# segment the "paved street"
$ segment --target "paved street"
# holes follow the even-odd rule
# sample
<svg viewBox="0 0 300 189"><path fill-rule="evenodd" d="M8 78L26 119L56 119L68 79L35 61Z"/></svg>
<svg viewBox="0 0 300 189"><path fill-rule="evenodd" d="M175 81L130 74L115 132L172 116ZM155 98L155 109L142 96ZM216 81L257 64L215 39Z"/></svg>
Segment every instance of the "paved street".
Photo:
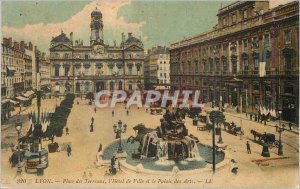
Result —
<svg viewBox="0 0 300 189"><path fill-rule="evenodd" d="M88 176L91 172L92 178L103 178L108 167L95 168L94 164L97 150L100 144L105 145L111 142L115 136L112 126L120 120L128 125L127 131L121 138L126 138L134 134L133 127L139 123L144 123L146 127L155 128L160 124L161 115L151 115L143 108L131 107L127 116L123 104L118 104L114 110L115 114L113 118L111 114L113 109L109 108L101 109L97 108L97 113L94 112L94 105L88 105L88 101L77 98L74 102L74 107L73 107L67 123L70 134L54 139L61 146L70 142L72 149L72 154L69 158L66 151L49 154L49 166L45 171L45 175L39 178L51 178L55 179L66 178L82 178L85 171ZM264 186L269 187L293 187L298 180L298 134L288 131L282 133L283 148L284 156L277 156L277 148L270 149L271 158L264 158L260 155L262 147L252 141L253 137L250 133L251 128L261 132L275 133L277 139L279 134L274 132L276 127L266 126L243 118L243 127L245 135L241 138L222 131L222 137L225 145L228 145L226 152L232 156L239 165L238 175L234 175L229 171L229 167L220 170L214 175L211 173L206 173L200 176L202 178L213 178L214 182L205 186L210 187L221 187L224 183L228 187L233 186L242 187L260 187ZM8 159L11 154L10 149L2 149L2 176L4 183L9 183L18 187L22 186L15 183L14 178L16 174L16 169L9 166ZM196 126L192 126L191 118L186 118L186 124L189 132L198 137L201 143L211 145L211 132L205 131L198 131ZM51 99L43 101L43 108L51 110L55 107L55 100ZM226 114L226 121L230 122L233 121L239 125L241 119L235 115ZM14 129L13 127L2 132L2 140L9 133L13 133ZM34 179L37 177L33 174L27 174L23 172L22 178ZM91 117L95 117L94 132L90 132ZM246 147L246 141L250 142L252 154L247 154ZM28 121L24 123L23 134L28 127ZM125 175L120 171L116 177L121 178ZM262 164L255 163L265 159L270 159ZM126 177L139 177L143 175L126 175ZM43 147L47 145L50 141L43 141ZM199 175L193 175L192 178L198 179ZM215 140L218 141L218 135ZM25 110L22 114L26 114ZM170 187L173 185L165 185Z"/></svg>

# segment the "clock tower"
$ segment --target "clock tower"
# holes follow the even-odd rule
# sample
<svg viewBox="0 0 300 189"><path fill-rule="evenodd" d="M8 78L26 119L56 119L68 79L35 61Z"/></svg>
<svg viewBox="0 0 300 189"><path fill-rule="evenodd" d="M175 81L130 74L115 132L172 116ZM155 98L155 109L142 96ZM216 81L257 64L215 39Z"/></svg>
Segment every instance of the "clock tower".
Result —
<svg viewBox="0 0 300 189"><path fill-rule="evenodd" d="M91 22L90 26L91 30L90 43L91 46L98 44L99 45L104 45L103 38L103 24L102 15L101 11L96 8L91 14Z"/></svg>

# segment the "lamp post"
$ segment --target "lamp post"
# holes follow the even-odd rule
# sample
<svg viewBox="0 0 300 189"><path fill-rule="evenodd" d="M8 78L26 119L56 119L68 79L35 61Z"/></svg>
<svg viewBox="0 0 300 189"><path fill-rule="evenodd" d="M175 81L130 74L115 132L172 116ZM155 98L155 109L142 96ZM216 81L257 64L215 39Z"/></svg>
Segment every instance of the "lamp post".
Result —
<svg viewBox="0 0 300 189"><path fill-rule="evenodd" d="M18 145L18 162L17 171L17 175L20 175L22 171L21 166L20 162L21 164L20 149L20 144L19 140L20 136L20 132L22 128L22 122L18 119L16 123L15 124L15 128L18 134L18 141L17 139Z"/></svg>
<svg viewBox="0 0 300 189"><path fill-rule="evenodd" d="M283 155L283 148L281 138L281 134L284 130L285 132L285 126L283 125L281 125L280 118L281 120L281 115L282 111L280 109L278 112L279 114L279 118L280 116L279 121L279 126L276 126L276 132L280 133L279 134L279 140L278 151L278 155L281 155L279 156Z"/></svg>
<svg viewBox="0 0 300 189"><path fill-rule="evenodd" d="M126 132L127 126L126 124L122 125L122 121L120 119L118 122L118 127L115 123L113 126L114 131L117 137L118 135L119 137L119 145L117 153L123 153L122 145L121 140L121 134Z"/></svg>

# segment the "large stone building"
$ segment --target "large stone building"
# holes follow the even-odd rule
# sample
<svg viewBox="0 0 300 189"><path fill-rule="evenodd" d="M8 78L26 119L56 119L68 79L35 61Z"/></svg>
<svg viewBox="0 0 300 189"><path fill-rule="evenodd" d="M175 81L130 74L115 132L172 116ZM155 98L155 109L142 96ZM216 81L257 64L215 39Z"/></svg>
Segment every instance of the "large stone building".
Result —
<svg viewBox="0 0 300 189"><path fill-rule="evenodd" d="M96 9L91 14L91 22L90 27L91 31L90 38L90 46L83 46L83 41L79 40L73 41L73 33L70 33L69 37L63 32L59 35L51 40L50 54L51 72L51 84L53 93L64 94L69 93L82 94L86 94L89 92L97 92L101 90L135 90L144 86L144 81L143 73L144 65L144 53L143 44L140 39L135 38L130 32L128 35L127 40L124 34L122 34L122 41L119 47L115 43L111 46L104 44L103 27L102 13Z"/></svg>
<svg viewBox="0 0 300 189"><path fill-rule="evenodd" d="M163 47L159 46L148 50L147 53L145 60L144 77L145 75L145 86L150 86L148 87L160 85L165 85L165 86L170 84L170 67L169 60L170 62L169 50L167 47Z"/></svg>
<svg viewBox="0 0 300 189"><path fill-rule="evenodd" d="M1 79L2 83L1 88L1 97L8 98L12 98L21 94L25 89L25 61L27 66L29 57L25 56L25 49L17 42L16 41L12 42L12 38L3 38L2 47L2 59L1 72L2 70Z"/></svg>
<svg viewBox="0 0 300 189"><path fill-rule="evenodd" d="M200 89L202 99L204 102L213 101L218 102L221 98L223 103L228 103L234 106L239 105L244 112L257 112L257 107L261 106L278 111L282 109L282 118L289 121L298 122L299 108L298 94L299 88L298 84L299 60L298 48L299 44L299 2L293 2L270 9L268 1L239 1L218 10L218 23L211 31L171 44L170 54L171 62L171 81L173 88L181 88Z"/></svg>

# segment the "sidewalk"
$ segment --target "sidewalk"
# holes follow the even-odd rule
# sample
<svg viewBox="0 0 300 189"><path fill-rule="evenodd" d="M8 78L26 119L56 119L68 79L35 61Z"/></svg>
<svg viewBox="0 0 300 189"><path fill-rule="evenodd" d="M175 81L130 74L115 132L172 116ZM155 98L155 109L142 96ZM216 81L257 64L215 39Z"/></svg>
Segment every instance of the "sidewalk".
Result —
<svg viewBox="0 0 300 189"><path fill-rule="evenodd" d="M244 120L246 120L251 121L250 118L249 113L247 118L245 113L242 114L242 115L238 113L224 112L224 115L227 115L243 119ZM281 120L280 121L281 125L282 123L285 124L286 128L285 126L286 130L284 131L288 131L296 134L299 134L299 127L298 127L293 124L293 126L292 130L289 130L288 123L287 121ZM279 125L279 120L277 120L274 122L272 121L266 122L266 126L276 127L274 126ZM259 123L257 122L252 119L253 122ZM263 125L264 125L264 123L260 123Z"/></svg>

